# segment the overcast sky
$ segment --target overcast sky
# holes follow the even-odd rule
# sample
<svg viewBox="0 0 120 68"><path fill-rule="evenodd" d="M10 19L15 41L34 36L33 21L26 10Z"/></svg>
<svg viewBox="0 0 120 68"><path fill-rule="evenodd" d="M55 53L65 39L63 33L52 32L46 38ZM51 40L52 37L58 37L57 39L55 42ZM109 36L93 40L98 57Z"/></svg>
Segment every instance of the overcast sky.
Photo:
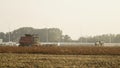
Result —
<svg viewBox="0 0 120 68"><path fill-rule="evenodd" d="M106 34L109 33L116 34L120 33L120 0L0 0L0 32L8 32L10 27L11 32L12 31L21 27L25 27L42 28L52 28L50 27L60 28L63 32L63 34L67 34L71 36L73 39L77 39L81 36L85 36Z"/></svg>

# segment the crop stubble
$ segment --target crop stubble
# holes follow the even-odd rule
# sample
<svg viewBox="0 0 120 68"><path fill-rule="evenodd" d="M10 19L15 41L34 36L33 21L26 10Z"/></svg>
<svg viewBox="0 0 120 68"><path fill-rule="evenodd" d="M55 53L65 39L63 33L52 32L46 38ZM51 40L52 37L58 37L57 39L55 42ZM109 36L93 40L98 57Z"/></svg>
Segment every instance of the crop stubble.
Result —
<svg viewBox="0 0 120 68"><path fill-rule="evenodd" d="M51 55L35 54L21 54L5 53L0 53L0 68L120 68L120 56L118 55Z"/></svg>

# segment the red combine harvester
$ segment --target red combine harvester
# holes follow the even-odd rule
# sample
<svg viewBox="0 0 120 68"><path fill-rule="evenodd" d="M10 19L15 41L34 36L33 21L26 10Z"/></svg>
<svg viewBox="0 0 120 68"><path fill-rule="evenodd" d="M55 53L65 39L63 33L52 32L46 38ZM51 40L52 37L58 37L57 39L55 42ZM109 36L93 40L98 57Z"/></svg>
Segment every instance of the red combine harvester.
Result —
<svg viewBox="0 0 120 68"><path fill-rule="evenodd" d="M19 41L19 45L20 44L19 46L37 46L39 45L39 40L38 36L33 35L29 34L25 34L25 36L21 37Z"/></svg>

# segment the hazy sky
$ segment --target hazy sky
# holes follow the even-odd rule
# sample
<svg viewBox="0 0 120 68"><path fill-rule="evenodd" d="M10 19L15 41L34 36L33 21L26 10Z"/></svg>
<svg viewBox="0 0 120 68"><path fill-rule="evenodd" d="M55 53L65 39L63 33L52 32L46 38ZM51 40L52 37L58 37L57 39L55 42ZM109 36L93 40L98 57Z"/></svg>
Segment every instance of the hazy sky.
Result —
<svg viewBox="0 0 120 68"><path fill-rule="evenodd" d="M74 39L79 39L77 38L81 36L98 35L110 33L116 34L120 33L120 0L0 0L0 32L8 32L10 27L10 29L11 31L15 29L17 29L21 27L26 27L43 28L47 28L45 27L52 28L50 27L60 28L63 32L63 34L67 34L71 36Z"/></svg>

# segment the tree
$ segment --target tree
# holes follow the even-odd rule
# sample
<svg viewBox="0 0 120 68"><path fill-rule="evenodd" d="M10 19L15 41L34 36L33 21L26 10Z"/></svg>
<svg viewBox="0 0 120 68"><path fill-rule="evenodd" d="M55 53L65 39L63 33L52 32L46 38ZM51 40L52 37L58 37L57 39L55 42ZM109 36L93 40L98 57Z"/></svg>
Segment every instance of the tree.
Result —
<svg viewBox="0 0 120 68"><path fill-rule="evenodd" d="M61 41L62 35L62 31L60 29L56 28L51 28L47 30L48 34L48 40L51 42L57 42Z"/></svg>
<svg viewBox="0 0 120 68"><path fill-rule="evenodd" d="M6 33L1 32L0 33L0 39L3 39L4 42L6 37L5 34Z"/></svg>
<svg viewBox="0 0 120 68"><path fill-rule="evenodd" d="M24 27L17 29L12 32L11 33L11 41L18 42L21 36L24 36L26 34L34 34L34 28L30 27ZM8 33L7 32L7 34L8 34Z"/></svg>
<svg viewBox="0 0 120 68"><path fill-rule="evenodd" d="M114 42L116 43L120 43L120 34L119 34L115 36Z"/></svg>
<svg viewBox="0 0 120 68"><path fill-rule="evenodd" d="M64 35L64 39L63 37L64 42L68 42L72 41L71 37L67 35Z"/></svg>

